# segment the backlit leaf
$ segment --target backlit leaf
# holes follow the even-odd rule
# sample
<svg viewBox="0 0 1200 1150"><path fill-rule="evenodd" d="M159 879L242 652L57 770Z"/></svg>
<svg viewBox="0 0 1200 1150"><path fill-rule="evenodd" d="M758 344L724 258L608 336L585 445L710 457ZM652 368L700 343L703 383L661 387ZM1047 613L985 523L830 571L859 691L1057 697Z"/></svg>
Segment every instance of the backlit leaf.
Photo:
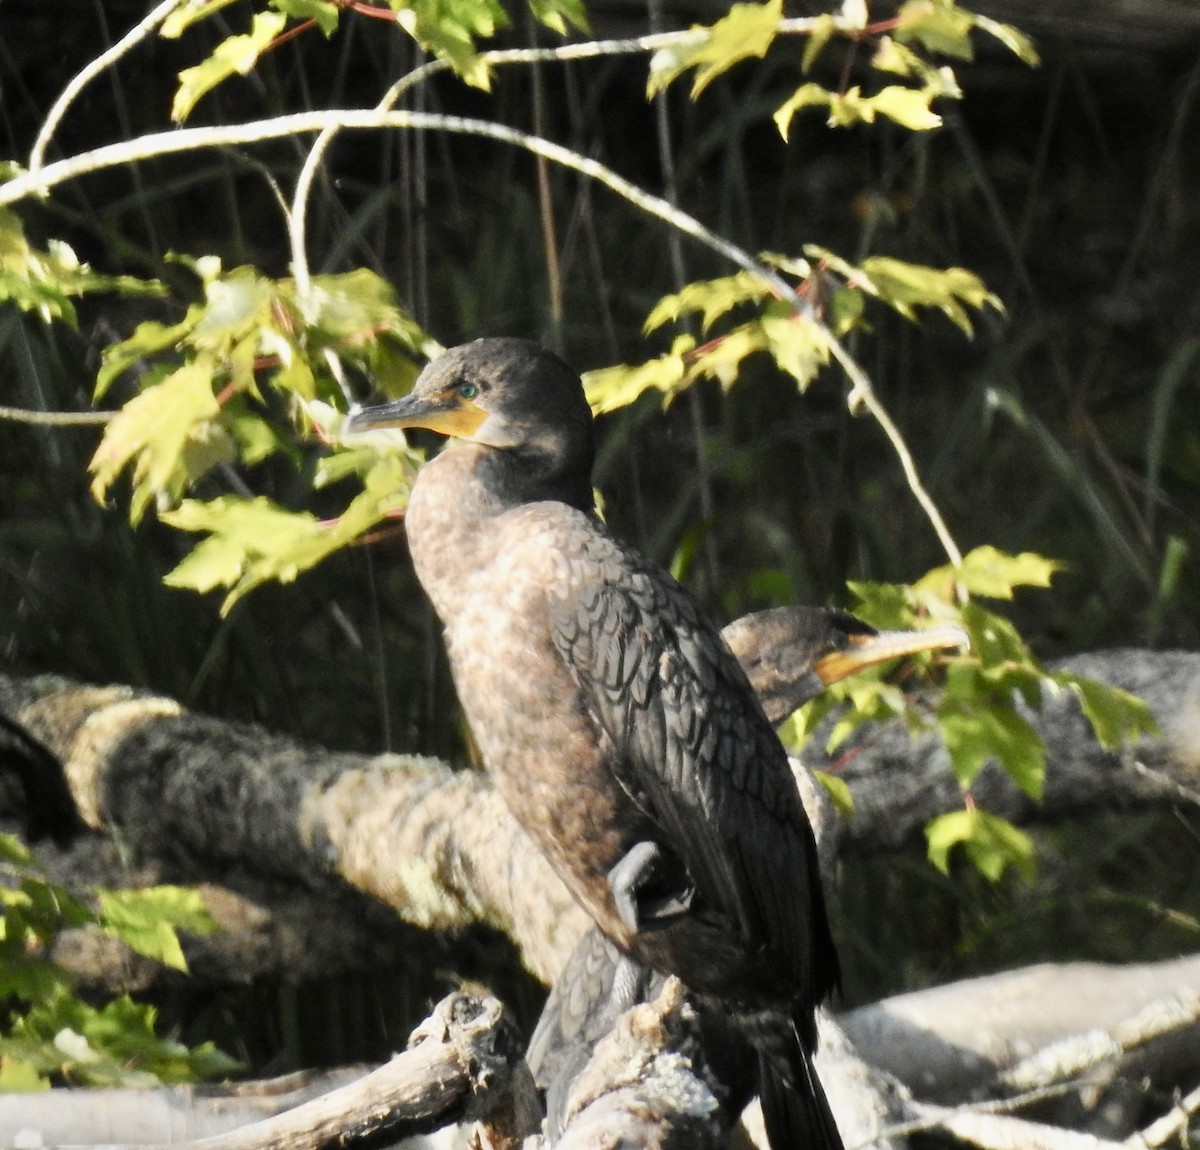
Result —
<svg viewBox="0 0 1200 1150"><path fill-rule="evenodd" d="M1154 714L1143 700L1117 687L1068 672L1059 672L1054 677L1055 681L1075 693L1085 714L1091 723L1099 743L1108 750L1143 736L1151 737L1160 733Z"/></svg>
<svg viewBox="0 0 1200 1150"><path fill-rule="evenodd" d="M224 615L245 593L267 581L290 582L340 548L347 545L380 520L403 509L413 476L411 461L401 455L381 455L365 477L364 489L336 520L322 521L306 512L292 512L262 497L248 500L228 495L206 502L185 499L176 510L161 514L163 521L179 529L208 535L164 580L170 585L205 592L221 587L230 589L221 607Z"/></svg>
<svg viewBox="0 0 1200 1150"><path fill-rule="evenodd" d="M180 84L173 101L171 115L176 124L184 122L200 99L219 84L234 74L247 74L252 71L259 57L286 25L287 16L274 12L261 12L254 15L250 33L231 36L221 43L206 60L181 72L179 76Z"/></svg>
<svg viewBox="0 0 1200 1150"><path fill-rule="evenodd" d="M187 971L187 966L176 931L182 929L196 935L208 935L217 927L199 892L194 889L171 886L157 886L130 890L100 890L99 897L102 926L106 932L116 937L141 954L178 970Z"/></svg>
<svg viewBox="0 0 1200 1150"><path fill-rule="evenodd" d="M788 141L791 122L797 112L806 107L821 106L829 106L836 95L817 83L809 82L800 86L787 101L777 109L773 116L774 121L783 139Z"/></svg>
<svg viewBox="0 0 1200 1150"><path fill-rule="evenodd" d="M648 84L648 95L655 95L684 72L692 68L696 69L691 96L696 98L711 81L737 63L750 58L762 58L774 40L782 14L782 0L767 0L762 4L735 3L723 18L707 28L693 27L694 39L665 53L657 53L652 60Z"/></svg>
<svg viewBox="0 0 1200 1150"><path fill-rule="evenodd" d="M681 316L698 311L702 313L701 324L702 330L707 331L716 319L739 305L756 302L770 294L770 287L762 277L743 270L729 276L711 280L691 282L679 291L662 298L651 311L643 326L644 332L651 332L668 322L678 320Z"/></svg>
<svg viewBox="0 0 1200 1150"><path fill-rule="evenodd" d="M888 257L874 256L864 260L861 269L872 293L907 318L915 318L916 307L936 307L967 334L971 334L972 326L966 307L980 309L988 305L1000 309L1002 305L997 297L989 291L978 276L960 267L942 269L909 263Z"/></svg>
<svg viewBox="0 0 1200 1150"><path fill-rule="evenodd" d="M494 35L498 29L508 25L508 18L502 6L494 0L389 0L390 6L396 11L398 23L428 51L446 61L462 79L472 86L486 90L490 85L490 74L486 63L481 59L476 41Z"/></svg>
<svg viewBox="0 0 1200 1150"><path fill-rule="evenodd" d="M584 377L585 393L594 413L600 415L616 410L631 403L648 390L659 390L663 395L665 404L688 385L688 365L684 357L696 346L691 336L681 335L674 340L671 350L665 355L636 366L619 365L586 373Z"/></svg>
<svg viewBox="0 0 1200 1150"><path fill-rule="evenodd" d="M876 114L880 114L913 131L921 131L939 127L942 122L941 117L930 109L930 103L936 94L928 90L890 84L864 102Z"/></svg>
<svg viewBox="0 0 1200 1150"><path fill-rule="evenodd" d="M1040 65L1040 59L1033 41L1018 29L1008 24L998 22L977 13L973 15L974 25L995 38L1007 47L1023 62L1031 66Z"/></svg>
<svg viewBox="0 0 1200 1150"><path fill-rule="evenodd" d="M100 502L119 473L132 464L134 490L131 505L131 521L139 521L150 501L159 494L177 495L190 476L184 454L189 440L199 437L206 422L218 417L220 409L213 394L211 366L199 361L186 364L128 402L105 427L104 435L89 465L93 475L91 491Z"/></svg>
<svg viewBox="0 0 1200 1150"><path fill-rule="evenodd" d="M1014 866L1028 882L1035 877L1034 847L1030 838L1006 820L978 809L966 809L937 816L926 828L927 848L929 860L943 873L949 873L950 852L961 845L971 862L980 872L993 881L998 881L1009 866Z"/></svg>
<svg viewBox="0 0 1200 1150"><path fill-rule="evenodd" d="M813 770L813 776L816 780L825 790L839 814L847 818L852 817L854 810L853 798L848 786L844 780L838 776L825 771Z"/></svg>
<svg viewBox="0 0 1200 1150"><path fill-rule="evenodd" d="M837 24L832 15L826 13L816 17L813 28L810 32L801 63L802 73L807 74L837 29Z"/></svg>
<svg viewBox="0 0 1200 1150"><path fill-rule="evenodd" d="M589 30L585 7L580 0L528 0L530 10L538 21L560 35L566 35L570 26L586 34Z"/></svg>
<svg viewBox="0 0 1200 1150"><path fill-rule="evenodd" d="M106 276L95 273L79 259L69 245L57 240L49 240L43 250L28 243L20 217L0 207L0 303L10 301L23 311L36 313L46 322L61 320L73 326L77 320L72 298L90 292L109 291L145 295L162 295L164 289L160 283L123 276Z"/></svg>
<svg viewBox="0 0 1200 1150"><path fill-rule="evenodd" d="M973 14L957 7L953 0L908 0L900 8L896 16L896 37L906 41L916 41L929 50L963 60L970 60L974 57L969 34L974 21Z"/></svg>
<svg viewBox="0 0 1200 1150"><path fill-rule="evenodd" d="M160 27L159 34L165 38L177 38L192 25L208 17L235 2L237 0L187 0L172 11Z"/></svg>
<svg viewBox="0 0 1200 1150"><path fill-rule="evenodd" d="M270 6L285 15L298 20L313 20L326 37L330 37L336 31L339 22L340 6L332 0L270 0Z"/></svg>
<svg viewBox="0 0 1200 1150"><path fill-rule="evenodd" d="M51 1083L49 1077L41 1075L33 1063L6 1055L0 1055L0 1093L24 1093L44 1091L51 1089Z"/></svg>
<svg viewBox="0 0 1200 1150"><path fill-rule="evenodd" d="M687 383L702 378L715 379L725 391L729 390L736 382L742 360L756 352L767 350L767 338L761 323L747 323L734 328L727 333L704 344L695 350L689 361Z"/></svg>
<svg viewBox="0 0 1200 1150"><path fill-rule="evenodd" d="M174 350L192 330L202 314L202 308L193 305L182 322L168 326L156 321L143 321L129 338L104 349L95 387L94 399L99 400L108 390L114 381L136 364L168 350Z"/></svg>
<svg viewBox="0 0 1200 1150"><path fill-rule="evenodd" d="M828 362L830 351L830 332L807 315L780 301L768 306L761 320L761 325L768 347L780 370L793 377L802 391Z"/></svg>
<svg viewBox="0 0 1200 1150"><path fill-rule="evenodd" d="M1054 574L1064 568L1061 563L1034 553L1007 554L993 547L985 545L974 549L963 557L962 564L956 567L948 565L933 569L914 584L919 589L943 588L956 580L972 594L988 598L1011 599L1017 587L1049 587Z"/></svg>

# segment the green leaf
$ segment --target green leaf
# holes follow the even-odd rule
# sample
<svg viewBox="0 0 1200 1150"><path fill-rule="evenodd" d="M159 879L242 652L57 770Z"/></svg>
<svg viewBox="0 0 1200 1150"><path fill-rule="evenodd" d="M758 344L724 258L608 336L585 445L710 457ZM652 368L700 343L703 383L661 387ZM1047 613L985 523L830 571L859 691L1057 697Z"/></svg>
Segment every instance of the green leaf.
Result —
<svg viewBox="0 0 1200 1150"><path fill-rule="evenodd" d="M136 364L168 350L177 348L198 322L204 311L199 306L192 306L184 320L174 325L165 325L155 321L146 321L140 324L129 338L104 349L93 397L98 401L119 377Z"/></svg>
<svg viewBox="0 0 1200 1150"><path fill-rule="evenodd" d="M932 99L954 91L943 80L936 84L921 88L893 85L886 86L873 96L864 96L858 86L853 86L842 92L834 92L812 82L802 85L774 114L774 120L783 138L787 141L791 122L797 112L806 107L827 107L829 111L828 122L830 126L845 127L860 123L873 123L878 115L883 115L911 130L927 130L941 125L941 118L930 109Z"/></svg>
<svg viewBox="0 0 1200 1150"><path fill-rule="evenodd" d="M682 335L674 340L670 353L637 366L619 365L586 373L584 377L585 393L594 413L600 415L616 410L633 402L645 392L654 389L663 393L665 404L686 387L689 381L686 357L694 348L695 342L690 336Z"/></svg>
<svg viewBox="0 0 1200 1150"><path fill-rule="evenodd" d="M995 38L1008 48L1023 62L1031 66L1040 65L1040 59L1033 41L1018 29L1010 25L998 22L977 13L973 15L974 25Z"/></svg>
<svg viewBox="0 0 1200 1150"><path fill-rule="evenodd" d="M494 0L388 0L401 26L428 51L446 61L461 78L470 85L486 90L490 85L490 72L479 54L476 39L494 36L498 29L508 24L508 18L502 6Z"/></svg>
<svg viewBox="0 0 1200 1150"><path fill-rule="evenodd" d="M709 341L693 352L689 360L686 384L702 378L715 379L726 392L737 382L741 361L751 354L767 349L767 338L761 323L749 323L737 326L724 335Z"/></svg>
<svg viewBox="0 0 1200 1150"><path fill-rule="evenodd" d="M179 73L180 84L172 104L171 117L177 123L183 123L201 98L219 84L234 74L245 75L252 71L262 53L286 26L287 17L279 13L263 12L254 15L250 33L231 36L221 43L205 61Z"/></svg>
<svg viewBox="0 0 1200 1150"><path fill-rule="evenodd" d="M224 275L207 281L204 286L205 304L190 334L189 343L194 347L224 358L233 355L246 340L267 328L276 327L272 311L277 295L276 285L249 266L241 266Z"/></svg>
<svg viewBox="0 0 1200 1150"><path fill-rule="evenodd" d="M33 1008L14 1025L11 1038L0 1040L0 1053L26 1057L44 1073L53 1072L71 1081L89 1085L146 1087L163 1083L196 1081L197 1076L227 1074L238 1068L238 1064L207 1043L193 1050L155 1034L156 1012L152 1007L141 1005L124 996L96 1008L62 992Z"/></svg>
<svg viewBox="0 0 1200 1150"><path fill-rule="evenodd" d="M662 90L687 70L696 68L691 95L696 99L712 80L742 60L763 57L774 40L782 14L782 0L767 0L762 4L735 3L721 20L709 27L692 26L694 37L670 50L657 53L652 59L646 94L651 96Z"/></svg>
<svg viewBox="0 0 1200 1150"><path fill-rule="evenodd" d="M110 291L142 295L162 295L164 289L160 283L123 276L114 277L97 274L80 261L68 244L51 239L43 251L29 245L20 218L7 209L0 208L0 302L10 301L23 311L37 313L43 321L61 320L73 326L76 322L76 312L70 298L91 292Z"/></svg>
<svg viewBox="0 0 1200 1150"><path fill-rule="evenodd" d="M715 320L739 305L757 303L772 293L764 278L743 270L733 275L716 279L689 283L682 289L659 300L643 324L643 332L650 333L668 322L679 320L681 316L699 311L702 315L701 328L707 332Z"/></svg>
<svg viewBox="0 0 1200 1150"><path fill-rule="evenodd" d="M357 269L352 272L314 276L309 291L295 303L305 323L320 343L336 344L343 354L355 347L371 347L375 337L384 334L393 336L406 348L427 357L435 353L436 347L410 315L399 305L393 285L370 269ZM295 299L295 284L291 280L283 282L289 299ZM410 358L407 365L410 376L415 376L415 366Z"/></svg>
<svg viewBox="0 0 1200 1150"><path fill-rule="evenodd" d="M215 930L216 925L198 890L171 886L158 886L131 890L101 890L98 895L101 909L101 924L104 930L143 955L179 970L186 971L187 966L176 932L181 929L195 935L206 935Z"/></svg>
<svg viewBox="0 0 1200 1150"><path fill-rule="evenodd" d="M159 33L164 38L177 38L191 26L236 2L236 0L192 0L188 3L181 4L169 15L160 28Z"/></svg>
<svg viewBox="0 0 1200 1150"><path fill-rule="evenodd" d="M917 89L904 86L889 85L863 102L863 107L871 110L868 122L874 119L874 114L880 114L913 131L923 131L938 127L942 124L942 118L931 110L930 101L939 94L928 89Z"/></svg>
<svg viewBox="0 0 1200 1150"><path fill-rule="evenodd" d="M220 409L212 390L212 365L201 361L185 364L160 383L148 388L125 405L105 428L104 435L89 465L93 476L91 490L96 499L102 501L119 473L132 463L134 491L131 506L131 521L138 522L152 499L161 494L176 499L192 474L184 449L202 444L205 425L219 415Z"/></svg>
<svg viewBox="0 0 1200 1150"><path fill-rule="evenodd" d="M328 38L337 30L341 7L332 0L270 0L270 7L293 19L314 21L324 35Z"/></svg>
<svg viewBox="0 0 1200 1150"><path fill-rule="evenodd" d="M866 289L907 318L916 319L915 307L936 307L969 336L973 327L965 309L969 307L979 310L988 305L1000 310L1002 305L998 297L988 291L979 277L963 268L938 269L881 256L864 259L861 270Z"/></svg>
<svg viewBox="0 0 1200 1150"><path fill-rule="evenodd" d="M809 82L800 86L787 101L777 109L773 116L774 121L784 141L789 139L790 124L796 113L806 107L824 106L828 107L836 97L835 93L814 82Z"/></svg>
<svg viewBox="0 0 1200 1150"><path fill-rule="evenodd" d="M1054 574L1063 569L1063 564L1035 553L1026 552L1013 555L987 545L972 549L958 567L948 565L933 569L913 585L918 591L929 590L943 593L955 583L961 584L970 594L991 598L1011 600L1017 586L1049 588Z"/></svg>
<svg viewBox="0 0 1200 1150"><path fill-rule="evenodd" d="M972 13L958 8L953 0L908 0L900 8L896 16L896 37L901 40L918 42L928 50L966 61L974 57L969 35L975 18Z"/></svg>
<svg viewBox="0 0 1200 1150"><path fill-rule="evenodd" d="M1010 696L988 691L971 690L955 682L956 674L968 680L973 680L972 671L961 666L950 669L945 695L937 710L938 721L956 778L964 791L970 787L981 770L989 761L996 760L1026 795L1036 800L1041 800L1045 779L1045 745L1037 731L1015 710Z"/></svg>
<svg viewBox="0 0 1200 1150"><path fill-rule="evenodd" d="M567 35L569 25L586 34L590 31L584 6L581 0L528 0L530 10L540 23L561 35Z"/></svg>
<svg viewBox="0 0 1200 1150"><path fill-rule="evenodd" d="M768 347L779 369L794 378L803 392L822 368L828 363L830 352L830 331L805 314L796 310L784 301L774 301L766 309L760 322Z"/></svg>
<svg viewBox="0 0 1200 1150"><path fill-rule="evenodd" d="M348 544L380 520L403 509L413 477L411 462L400 455L382 455L366 476L364 488L337 520L324 522L305 512L291 512L262 497L248 500L228 495L206 503L185 499L176 510L160 515L164 522L185 531L204 532L208 535L165 579L166 584L205 592L220 587L231 588L220 609L225 615L245 593L267 581L290 582L335 551Z"/></svg>
<svg viewBox="0 0 1200 1150"><path fill-rule="evenodd" d="M878 672L863 671L825 690L823 702L832 707L843 701L851 705L840 714L830 731L825 748L831 752L842 745L854 732L867 723L882 723L904 714L907 709L907 704L903 693L899 687L883 679Z"/></svg>
<svg viewBox="0 0 1200 1150"><path fill-rule="evenodd" d="M1028 882L1035 878L1034 846L1029 837L1003 818L975 809L967 809L938 816L927 825L926 832L928 857L935 867L948 875L950 853L955 847L962 846L970 862L986 877L993 881L998 881L1009 866L1014 866Z"/></svg>
<svg viewBox="0 0 1200 1150"><path fill-rule="evenodd" d="M812 775L825 790L839 814L847 818L852 817L854 810L853 797L847 784L842 778L824 771L814 770Z"/></svg>
<svg viewBox="0 0 1200 1150"><path fill-rule="evenodd" d="M49 1079L41 1074L32 1063L7 1056L0 1056L0 1094L37 1092L49 1090L51 1086Z"/></svg>
<svg viewBox="0 0 1200 1150"><path fill-rule="evenodd" d="M1160 733L1154 714L1143 700L1122 689L1069 672L1058 672L1053 677L1055 682L1076 694L1101 746L1110 750L1142 736L1152 737Z"/></svg>
<svg viewBox="0 0 1200 1150"><path fill-rule="evenodd" d="M0 833L0 858L23 867L35 867L36 863L33 856L26 845L18 836L7 833Z"/></svg>
<svg viewBox="0 0 1200 1150"><path fill-rule="evenodd" d="M801 67L802 73L807 74L837 30L837 23L831 14L826 13L816 16L802 58Z"/></svg>

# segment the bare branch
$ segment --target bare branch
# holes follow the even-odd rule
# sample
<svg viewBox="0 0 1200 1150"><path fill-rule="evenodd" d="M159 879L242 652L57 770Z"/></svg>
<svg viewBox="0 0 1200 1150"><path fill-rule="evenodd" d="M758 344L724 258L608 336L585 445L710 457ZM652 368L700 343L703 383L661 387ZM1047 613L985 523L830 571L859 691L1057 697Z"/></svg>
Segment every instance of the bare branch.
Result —
<svg viewBox="0 0 1200 1150"><path fill-rule="evenodd" d="M117 412L105 411L81 412L61 412L35 411L0 404L0 420L43 426L94 426L106 424L116 417Z"/></svg>

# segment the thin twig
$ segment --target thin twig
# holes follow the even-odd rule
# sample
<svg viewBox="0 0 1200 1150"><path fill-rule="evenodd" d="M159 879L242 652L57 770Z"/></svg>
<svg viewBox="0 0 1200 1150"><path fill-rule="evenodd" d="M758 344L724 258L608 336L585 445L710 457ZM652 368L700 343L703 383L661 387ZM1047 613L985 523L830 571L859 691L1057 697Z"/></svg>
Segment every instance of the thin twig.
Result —
<svg viewBox="0 0 1200 1150"><path fill-rule="evenodd" d="M123 37L81 70L68 84L51 108L32 148L29 161L30 175L36 174L43 166L46 148L67 110L84 87L156 29L185 0L164 0Z"/></svg>
<svg viewBox="0 0 1200 1150"><path fill-rule="evenodd" d="M646 191L599 162L575 153L566 147L501 124L457 116L400 111L354 110L311 111L247 123L151 133L133 140L106 145L83 154L46 165L37 173L25 173L0 186L0 205L12 203L30 195L41 194L66 181L101 170L157 156L263 141L335 127L350 129L390 128L449 132L489 138L521 147L594 179L638 207L683 232L764 281L777 296L787 299L792 293L788 283L741 248L708 229L700 221Z"/></svg>
<svg viewBox="0 0 1200 1150"><path fill-rule="evenodd" d="M107 411L83 412L60 412L36 411L10 406L0 406L0 421L4 421L45 426L76 426L106 424L116 417L117 412Z"/></svg>
<svg viewBox="0 0 1200 1150"><path fill-rule="evenodd" d="M87 173L160 155L264 140L311 132L320 133L304 164L295 192L289 229L295 277L302 292L310 281L304 241L308 197L323 153L337 130L387 128L444 131L484 137L518 146L597 181L635 205L762 280L779 299L793 298L792 288L778 273L662 198L649 193L601 163L548 140L500 124L456 116L389 110L412 84L431 75L437 62L417 69L393 85L375 110L334 110L312 111L248 123L156 133L104 147L37 168L0 186L0 205L11 203ZM911 490L929 519L947 555L956 566L962 555L919 477L911 452L873 389L864 371L837 341L831 340L831 353L851 378L850 404L861 402L876 418L896 452ZM542 49L520 49L483 54L487 62L496 64L583 58L623 53L654 51L685 43L696 31L663 33L626 40L600 41ZM797 19L780 22L782 33L811 32L813 20Z"/></svg>
<svg viewBox="0 0 1200 1150"><path fill-rule="evenodd" d="M884 432L897 456L909 487L918 503L925 512L943 548L955 567L962 564L962 554L918 474L915 462L902 435L879 398L865 372L838 341L830 338L830 353L850 378L852 388L847 400L852 408L860 403L868 410Z"/></svg>
<svg viewBox="0 0 1200 1150"><path fill-rule="evenodd" d="M1192 1120L1200 1111L1200 1087L1197 1087L1177 1102L1172 1109L1145 1129L1140 1136L1142 1143L1149 1147L1162 1146L1175 1140L1180 1147L1186 1145L1186 1134Z"/></svg>

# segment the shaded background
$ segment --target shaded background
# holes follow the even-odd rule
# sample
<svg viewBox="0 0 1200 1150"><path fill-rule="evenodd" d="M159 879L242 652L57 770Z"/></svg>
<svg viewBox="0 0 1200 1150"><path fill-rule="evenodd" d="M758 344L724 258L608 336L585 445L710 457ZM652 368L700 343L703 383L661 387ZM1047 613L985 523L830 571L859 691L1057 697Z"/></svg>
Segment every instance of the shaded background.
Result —
<svg viewBox="0 0 1200 1150"><path fill-rule="evenodd" d="M1105 4L1017 4L994 12L1037 34L1044 65L1033 71L978 36L979 60L955 68L966 99L943 109L946 127L917 137L887 124L832 132L817 111L798 117L784 146L769 115L795 85L797 43L778 43L765 61L742 64L693 103L682 84L666 96L669 166L644 91L644 59L501 70L486 96L443 76L420 91L420 108L488 117L549 136L660 192L669 169L682 207L747 249L792 252L815 242L854 260L870 253L978 271L1006 308L981 316L972 342L937 315L917 327L879 309L853 347L898 422L959 545L1039 551L1069 564L1052 592L1022 597L1013 615L1040 656L1115 645L1196 647L1200 630L1200 5L1155 2L1114 14ZM14 668L151 687L200 710L253 721L337 748L463 754L463 736L433 620L413 580L400 539L338 556L291 586L260 589L222 621L216 600L161 586L191 540L152 522L129 528L123 505L99 508L86 493L96 429L42 429L0 421L0 654ZM910 580L944 559L879 430L846 414L843 384L829 372L805 394L754 359L730 394L705 385L663 414L652 396L604 421L597 481L616 529L680 571L720 620L776 602L847 603L845 580ZM369 266L391 279L412 311L442 343L504 332L551 341L581 369L648 358L664 345L639 333L649 307L677 286L666 228L570 172L549 171L563 312L554 318L535 160L498 144L438 136L354 133L333 146L310 212L313 271ZM846 865L840 878L848 1001L1038 958L1132 959L1194 949L1200 928L1200 829L1182 817L1113 819L1045 834L1037 887L935 875L920 853ZM307 144L301 140L151 161L69 183L39 210L20 209L32 234L62 236L97 270L155 275L165 253L209 254L286 275L287 239L268 173L289 193ZM178 1017L273 1067L385 1053L441 989L367 979L175 1003ZM368 106L418 59L410 42L382 22L346 17L332 42L311 31L267 55L253 77L233 79L200 102L191 123L231 122L306 108ZM144 6L115 1L62 7L11 0L0 4L0 151L23 161L46 111L70 77L144 14ZM87 301L76 333L0 309L0 403L50 411L87 408L100 349L145 317L140 302ZM63 155L166 126L176 74L249 19L238 4L176 42L152 40L89 88L55 137ZM305 458L245 473L253 488L291 506L307 495ZM598 36L646 31L646 10L612 5L591 12ZM862 70L864 61L833 47L817 70L827 84ZM728 273L708 251L683 246L687 279ZM720 15L700 7L657 14L667 27ZM528 43L534 33L520 13L501 43ZM331 514L350 497L346 489L321 494ZM528 987L510 991L532 1012L538 995Z"/></svg>

